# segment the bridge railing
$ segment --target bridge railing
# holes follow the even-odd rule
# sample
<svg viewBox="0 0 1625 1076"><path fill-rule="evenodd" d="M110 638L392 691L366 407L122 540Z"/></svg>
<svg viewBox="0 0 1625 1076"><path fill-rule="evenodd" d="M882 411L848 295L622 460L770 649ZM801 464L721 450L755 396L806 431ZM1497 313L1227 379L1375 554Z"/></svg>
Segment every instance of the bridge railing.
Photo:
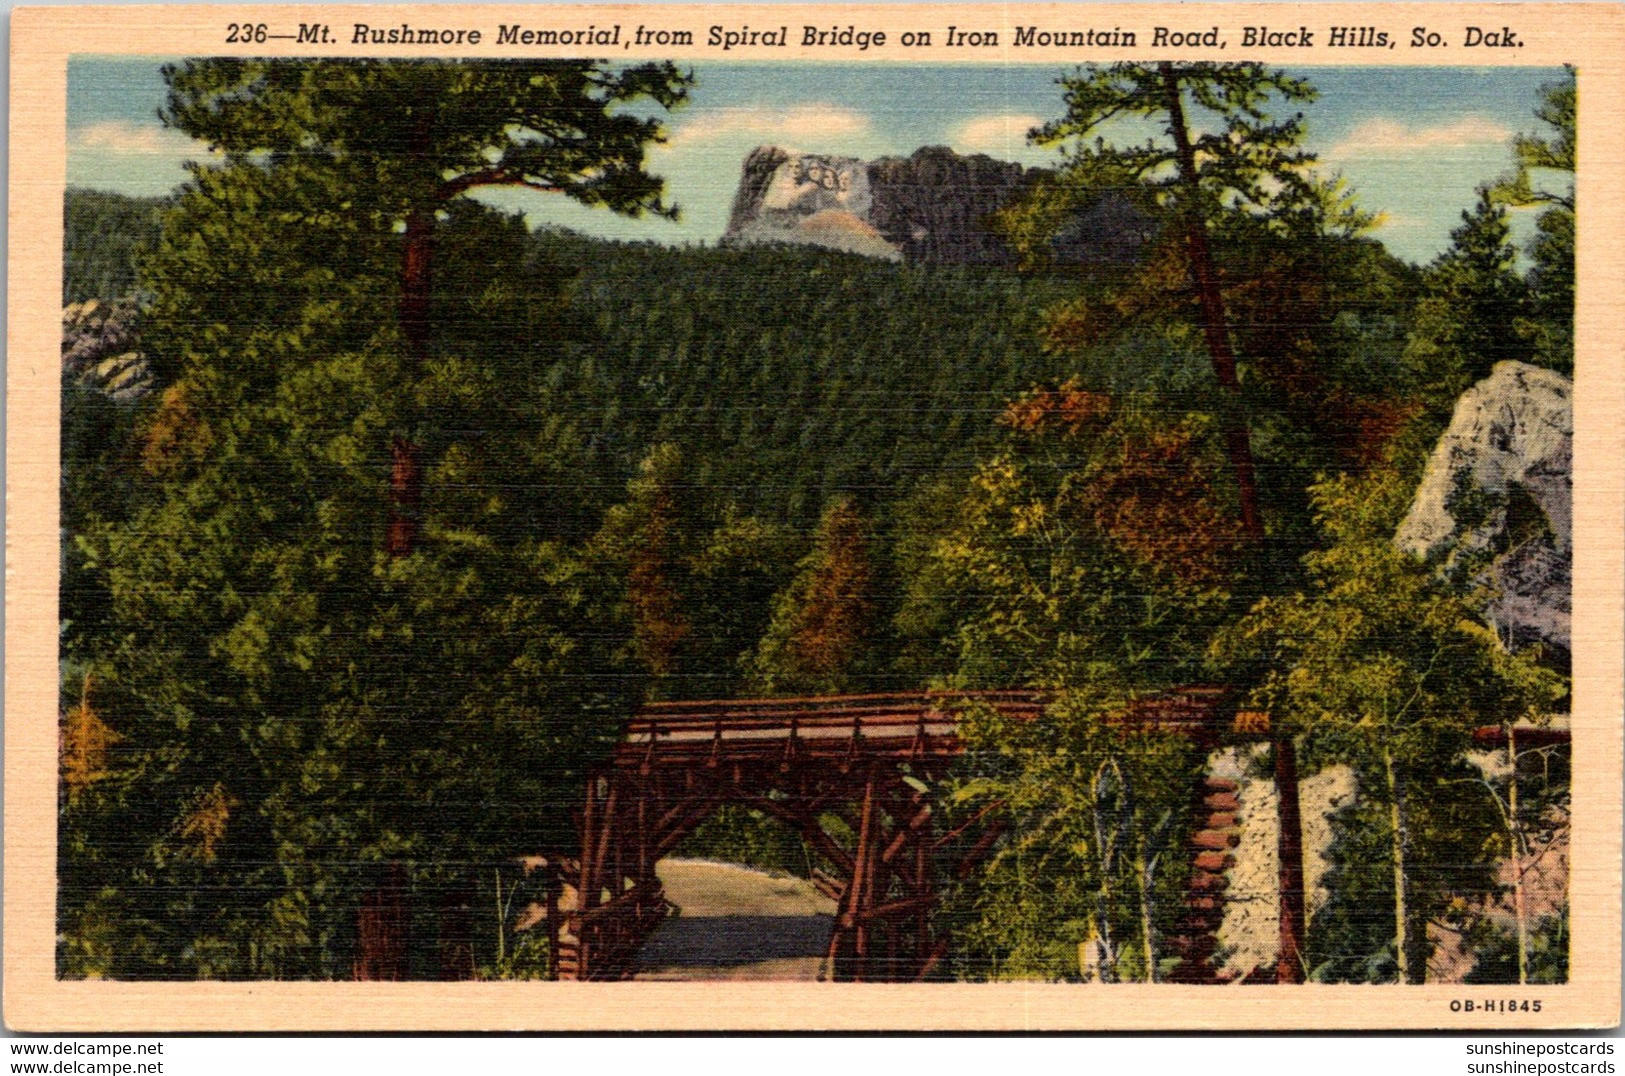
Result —
<svg viewBox="0 0 1625 1076"><path fill-rule="evenodd" d="M1042 713L1048 698L1036 689L942 691L724 700L669 701L646 704L629 722L617 753L622 757L711 752L736 757L804 748L814 753L829 753L862 741L868 751L958 754L957 730L960 714L968 704L990 707L1006 718L1029 721ZM1196 734L1210 730L1229 691L1218 687L1196 686L1139 699L1116 719L1126 726L1147 726Z"/></svg>
<svg viewBox="0 0 1625 1076"><path fill-rule="evenodd" d="M861 740L871 749L908 748L939 753L955 735L959 710L967 703L982 703L1016 719L1029 719L1040 713L1043 703L1036 691L922 692L731 700L697 700L646 704L629 722L621 744L622 753L651 748L682 753L723 749L731 756L752 753L753 748L770 751L793 745L819 752Z"/></svg>

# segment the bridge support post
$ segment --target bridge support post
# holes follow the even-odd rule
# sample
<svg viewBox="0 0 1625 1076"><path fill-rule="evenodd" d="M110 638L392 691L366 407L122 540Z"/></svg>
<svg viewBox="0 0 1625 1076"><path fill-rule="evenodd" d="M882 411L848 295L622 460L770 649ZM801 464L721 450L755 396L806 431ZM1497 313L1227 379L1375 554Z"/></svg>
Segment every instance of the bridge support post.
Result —
<svg viewBox="0 0 1625 1076"><path fill-rule="evenodd" d="M877 843L875 835L879 822L875 775L872 770L864 774L852 871L840 904L829 947L829 972L832 980L863 982L867 976L873 929L872 916L877 875Z"/></svg>
<svg viewBox="0 0 1625 1076"><path fill-rule="evenodd" d="M560 898L564 882L562 866L554 855L549 854L540 868L544 871L542 882L543 890L543 914L542 925L546 933L550 950L546 975L547 979L556 981L561 978L563 959L562 953L564 929L561 915Z"/></svg>

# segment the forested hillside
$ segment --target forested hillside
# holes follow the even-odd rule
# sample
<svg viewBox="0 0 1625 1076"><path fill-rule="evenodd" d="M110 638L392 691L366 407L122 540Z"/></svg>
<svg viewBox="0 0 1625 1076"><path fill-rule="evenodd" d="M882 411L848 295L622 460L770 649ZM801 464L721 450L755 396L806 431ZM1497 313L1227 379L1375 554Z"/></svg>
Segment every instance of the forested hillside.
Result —
<svg viewBox="0 0 1625 1076"><path fill-rule="evenodd" d="M1064 374L1067 362L1040 347L1036 312L1064 295L1065 283L980 269L909 267L809 248L673 249L605 244L541 234L535 243L581 266L570 291L570 309L590 327L593 359L614 389L599 434L629 458L643 445L674 441L693 456L695 483L731 490L747 507L804 527L815 521L826 500L846 491L874 505L893 498L924 477L967 468L996 432L993 420L1013 394Z"/></svg>
<svg viewBox="0 0 1625 1076"><path fill-rule="evenodd" d="M504 343L546 367L545 377L603 467L625 479L650 445L669 441L686 449L694 484L726 490L744 507L804 528L815 523L825 501L845 491L878 505L928 476L966 469L995 436L994 418L1014 394L1064 375L1070 361L1044 349L1038 333L1038 313L1068 292L1064 281L972 268L908 267L810 248L688 249L606 242L566 233L537 231L511 281L513 308L546 308L562 293L564 310L545 312L558 328L539 338L521 332ZM135 259L156 244L159 203L97 192L68 192L68 300L119 298L133 289ZM443 323L490 338L525 326L482 316L483 297L466 291L441 298Z"/></svg>
<svg viewBox="0 0 1625 1076"><path fill-rule="evenodd" d="M107 192L69 188L66 199L65 214L63 299L65 305L92 299L114 300L128 295L135 289L137 260L157 245L165 199L140 199Z"/></svg>

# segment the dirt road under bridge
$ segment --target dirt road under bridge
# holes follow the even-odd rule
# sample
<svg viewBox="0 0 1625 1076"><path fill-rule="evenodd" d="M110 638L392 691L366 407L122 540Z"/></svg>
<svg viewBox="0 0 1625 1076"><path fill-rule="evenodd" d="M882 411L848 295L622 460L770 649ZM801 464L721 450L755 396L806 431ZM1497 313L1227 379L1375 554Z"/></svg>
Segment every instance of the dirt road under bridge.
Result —
<svg viewBox="0 0 1625 1076"><path fill-rule="evenodd" d="M700 860L666 859L656 868L669 900L682 912L660 925L638 957L638 980L770 980L815 981L822 977L836 906L805 880L731 864Z"/></svg>

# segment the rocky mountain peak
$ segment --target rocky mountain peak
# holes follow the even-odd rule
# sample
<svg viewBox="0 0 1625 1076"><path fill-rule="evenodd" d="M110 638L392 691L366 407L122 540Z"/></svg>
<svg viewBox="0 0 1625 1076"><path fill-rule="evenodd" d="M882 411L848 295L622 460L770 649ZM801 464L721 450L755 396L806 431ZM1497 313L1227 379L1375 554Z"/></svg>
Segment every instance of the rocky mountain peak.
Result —
<svg viewBox="0 0 1625 1076"><path fill-rule="evenodd" d="M723 242L738 245L781 243L817 246L891 260L922 264L1005 265L1015 259L991 222L992 215L1020 195L1043 171L981 155L962 155L942 145L923 147L908 157L884 157L867 161L853 157L805 153L777 146L760 146L747 156ZM1105 199L1088 209L1058 245L1057 254L1064 261L1119 260L1124 242L1137 250L1144 222L1124 212L1127 207Z"/></svg>

